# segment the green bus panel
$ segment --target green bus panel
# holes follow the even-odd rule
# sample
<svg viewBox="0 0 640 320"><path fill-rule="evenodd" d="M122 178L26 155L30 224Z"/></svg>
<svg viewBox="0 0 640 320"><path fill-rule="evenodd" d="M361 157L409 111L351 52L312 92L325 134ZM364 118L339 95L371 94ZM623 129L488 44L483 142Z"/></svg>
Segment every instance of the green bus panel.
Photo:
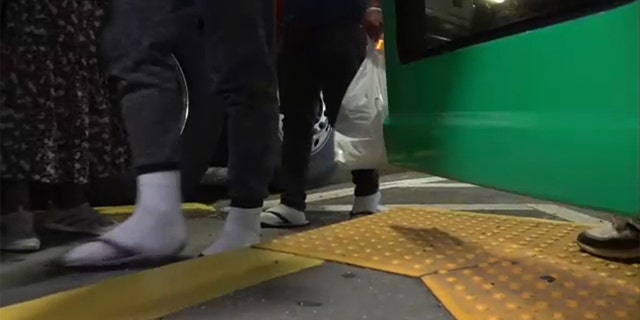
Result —
<svg viewBox="0 0 640 320"><path fill-rule="evenodd" d="M407 64L400 64L396 42L396 8L393 0L385 0L386 31L385 35L390 114L384 129L391 163L424 171L431 174L542 199L603 210L626 216L639 216L639 62L639 7L637 1L617 8L487 42Z"/></svg>

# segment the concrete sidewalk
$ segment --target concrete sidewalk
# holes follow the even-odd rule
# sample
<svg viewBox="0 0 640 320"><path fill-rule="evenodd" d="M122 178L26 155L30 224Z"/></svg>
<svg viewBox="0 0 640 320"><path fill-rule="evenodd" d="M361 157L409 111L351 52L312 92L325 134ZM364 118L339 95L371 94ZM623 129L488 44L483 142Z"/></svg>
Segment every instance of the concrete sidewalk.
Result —
<svg viewBox="0 0 640 320"><path fill-rule="evenodd" d="M294 273L256 284L250 287L232 292L214 300L193 298L200 303L196 306L186 305L184 310L162 315L168 319L369 319L452 319L451 315L420 280L373 270L326 262ZM414 206L434 206L440 208L517 217L530 217L554 221L572 220L583 223L599 223L605 214L567 207L506 193L485 189L412 172L403 172L382 176L383 202L393 207ZM85 239L72 238L60 239L58 235L44 234L46 239L58 239L52 246L32 255L2 254L0 277L0 306L8 306L69 290L102 284L106 280L139 273L143 270L125 270L84 273L76 273L56 267L55 261L63 251ZM337 183L310 193L310 226L301 230L288 230L266 229L263 236L267 240L330 225L347 220L351 196L350 183ZM193 214L189 217L191 238L185 254L194 255L215 239L221 229L226 201L216 203L217 213ZM59 313L49 319L71 319ZM205 272L217 273L213 264L212 269ZM180 275L186 277L198 275Z"/></svg>

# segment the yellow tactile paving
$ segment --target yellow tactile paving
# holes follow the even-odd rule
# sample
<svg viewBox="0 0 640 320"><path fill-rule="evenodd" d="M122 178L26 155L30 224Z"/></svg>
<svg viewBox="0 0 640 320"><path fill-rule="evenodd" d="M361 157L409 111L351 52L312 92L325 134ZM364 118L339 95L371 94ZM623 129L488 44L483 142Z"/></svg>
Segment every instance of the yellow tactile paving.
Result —
<svg viewBox="0 0 640 320"><path fill-rule="evenodd" d="M613 278L585 268L578 270L566 267L570 262L561 263L557 261L523 257L515 262L505 261L500 263L429 275L422 278L424 282L458 320L531 320L535 319L564 320L592 319L621 320L636 320L640 315L640 289L637 276L628 276L621 278ZM638 269L636 265L627 269L637 274Z"/></svg>
<svg viewBox="0 0 640 320"><path fill-rule="evenodd" d="M302 233L290 235L259 245L260 247L362 266L412 276L419 276L445 269L452 270L484 263L494 263L503 258L505 251L512 251L519 246L517 234L540 223L540 220L504 218L499 216L459 213L436 209L421 209L402 208ZM555 226L575 228L574 225L549 223ZM493 246L497 246L495 250L484 250Z"/></svg>
<svg viewBox="0 0 640 320"><path fill-rule="evenodd" d="M106 215L130 215L135 211L135 206L129 205L131 206L118 206L98 207L95 209L99 212ZM213 206L207 205L200 203L184 203L182 206L182 210L185 212L214 212L216 211Z"/></svg>
<svg viewBox="0 0 640 320"><path fill-rule="evenodd" d="M577 234L589 227L563 222L557 222L537 219L454 212L444 210L417 208L400 208L383 213L303 233L286 236L261 245L266 248L413 276L424 275L423 280L458 318L464 320L487 319L617 319L608 316L613 315L623 319L626 314L639 316L638 303L640 296L640 266L605 261L580 252L575 244ZM589 301L601 306L590 306ZM611 314L601 313L608 309Z"/></svg>
<svg viewBox="0 0 640 320"><path fill-rule="evenodd" d="M427 210L397 209L386 212L297 234L288 235L260 245L263 248L292 253L371 268L411 276L418 276L444 269L454 269L484 263L493 263L500 261L498 257L487 252L478 252L473 245L461 241L449 233L450 226L443 224L443 216L456 217L455 214L440 210Z"/></svg>
<svg viewBox="0 0 640 320"><path fill-rule="evenodd" d="M50 320L54 319L75 320L112 320L116 319L139 320L156 319L208 300L275 278L320 265L323 261L288 254L256 249L245 249L216 256L191 260L115 278L92 285L52 295L7 307L0 308L0 320Z"/></svg>

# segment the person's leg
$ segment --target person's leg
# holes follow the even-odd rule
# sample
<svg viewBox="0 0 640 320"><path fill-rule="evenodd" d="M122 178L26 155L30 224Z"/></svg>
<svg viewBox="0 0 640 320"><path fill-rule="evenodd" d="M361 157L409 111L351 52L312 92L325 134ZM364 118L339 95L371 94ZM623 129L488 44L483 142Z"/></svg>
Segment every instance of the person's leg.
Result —
<svg viewBox="0 0 640 320"><path fill-rule="evenodd" d="M179 253L186 243L186 222L181 211L181 197L179 164L180 158L180 109L181 99L173 61L171 57L171 47L175 37L174 0L154 0L140 1L112 0L109 15L110 19L104 29L102 49L110 84L121 103L132 149L133 163L138 172L137 182L138 190L135 212L129 219L96 241L79 247L68 253L65 259L67 264L73 266L100 264L120 260L126 252L127 260L138 256L145 258L157 258L171 256Z"/></svg>
<svg viewBox="0 0 640 320"><path fill-rule="evenodd" d="M51 204L57 209L62 210L66 210L78 207L88 202L87 201L82 188L82 185L73 183L59 183L61 184L50 185L46 185L49 192Z"/></svg>
<svg viewBox="0 0 640 320"><path fill-rule="evenodd" d="M48 192L52 208L50 216L45 225L49 229L58 231L69 232L83 233L95 235L101 235L113 229L117 225L114 221L98 213L88 202L85 196L83 186L75 183L60 183L62 184L47 185Z"/></svg>
<svg viewBox="0 0 640 320"><path fill-rule="evenodd" d="M275 21L274 3L270 1L240 0L229 1L221 0L200 0L198 4L203 15L208 66L214 80L213 87L215 93L223 97L229 121L228 130L229 160L228 164L231 207L220 238L201 253L211 255L257 243L260 239L260 215L264 199L268 196L268 185L271 179L278 154L278 131L277 82L275 70Z"/></svg>
<svg viewBox="0 0 640 320"><path fill-rule="evenodd" d="M356 170L352 171L352 181L355 185L354 197L354 201L351 215L371 214L380 211L379 205L381 200L381 195L379 191L379 176L377 170L369 169L364 170Z"/></svg>
<svg viewBox="0 0 640 320"><path fill-rule="evenodd" d="M306 195L305 190L312 143L313 129L320 92L317 78L315 52L317 48L314 29L308 26L297 24L285 26L278 55L278 74L280 102L280 109L283 115L283 131L282 156L283 193L281 195L281 204L275 207L267 209L261 216L261 223L267 227L296 227L308 224L304 212L306 208L305 201Z"/></svg>
<svg viewBox="0 0 640 320"><path fill-rule="evenodd" d="M593 255L609 259L636 259L640 258L640 218L629 219L620 217L617 217L611 220L611 223L604 226L591 229L583 232L578 236L577 241L578 246L583 250Z"/></svg>
<svg viewBox="0 0 640 320"><path fill-rule="evenodd" d="M314 30L306 25L286 25L278 57L278 72L280 103L280 109L283 115L282 173L284 190L281 196L281 204L302 211L306 209L305 200L306 196L305 189L312 145L313 127L317 112L316 108L320 93L319 84L316 78L316 64L314 52L316 43Z"/></svg>
<svg viewBox="0 0 640 320"><path fill-rule="evenodd" d="M35 251L40 249L40 242L34 230L33 221L33 214L30 210L30 200L29 185L26 181L22 180L2 179L0 191L1 195L0 222L0 249L11 251Z"/></svg>
<svg viewBox="0 0 640 320"><path fill-rule="evenodd" d="M366 54L366 34L363 28L355 23L346 23L348 24L337 25L333 28L327 28L322 34L323 43L326 50L322 50L323 56L321 60L325 63L322 68L323 72L321 77L323 94L327 108L327 115L331 125L335 124L343 98L352 80L358 71ZM370 169L368 170L356 170L352 172L352 181L355 185L355 196L352 214L363 214L377 212L381 196L379 192L379 178L376 170Z"/></svg>

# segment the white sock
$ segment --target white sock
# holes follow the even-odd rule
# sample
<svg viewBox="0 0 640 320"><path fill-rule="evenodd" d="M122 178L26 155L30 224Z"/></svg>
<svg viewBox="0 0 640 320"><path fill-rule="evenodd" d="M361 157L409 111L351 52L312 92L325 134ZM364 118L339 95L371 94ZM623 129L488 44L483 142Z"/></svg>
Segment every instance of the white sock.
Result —
<svg viewBox="0 0 640 320"><path fill-rule="evenodd" d="M181 204L180 171L166 171L140 175L137 180L138 192L135 211L131 217L111 231L102 236L104 238L142 253L140 254L159 256L174 254L183 247L186 241L187 233L186 221L182 213ZM103 242L91 242L73 249L66 257L68 262L83 261L90 263L97 260L106 260L118 257L118 251Z"/></svg>
<svg viewBox="0 0 640 320"><path fill-rule="evenodd" d="M217 241L201 252L204 255L213 255L253 245L259 243L261 230L260 223L260 218L261 208L244 209L231 207L227 217L221 234Z"/></svg>
<svg viewBox="0 0 640 320"><path fill-rule="evenodd" d="M358 213L375 213L381 211L380 207L379 207L381 199L381 192L376 193L368 196L356 197L354 199L352 212L357 214Z"/></svg>

